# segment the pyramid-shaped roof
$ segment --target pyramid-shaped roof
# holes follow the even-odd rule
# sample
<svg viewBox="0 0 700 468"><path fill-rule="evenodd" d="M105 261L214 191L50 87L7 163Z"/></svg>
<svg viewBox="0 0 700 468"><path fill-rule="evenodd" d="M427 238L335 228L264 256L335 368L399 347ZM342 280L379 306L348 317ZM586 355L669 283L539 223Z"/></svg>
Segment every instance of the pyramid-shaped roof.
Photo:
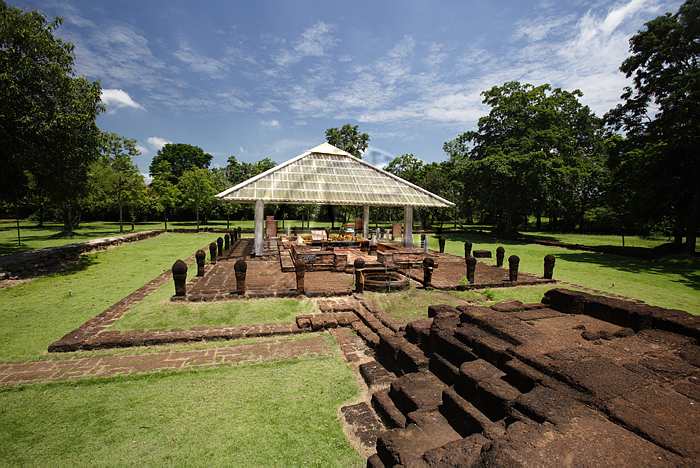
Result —
<svg viewBox="0 0 700 468"><path fill-rule="evenodd" d="M216 196L222 199L237 202L254 202L259 199L266 203L326 204L341 205L398 206L433 207L451 207L453 203L386 171L376 167L328 143L323 143L275 167L222 192Z"/></svg>

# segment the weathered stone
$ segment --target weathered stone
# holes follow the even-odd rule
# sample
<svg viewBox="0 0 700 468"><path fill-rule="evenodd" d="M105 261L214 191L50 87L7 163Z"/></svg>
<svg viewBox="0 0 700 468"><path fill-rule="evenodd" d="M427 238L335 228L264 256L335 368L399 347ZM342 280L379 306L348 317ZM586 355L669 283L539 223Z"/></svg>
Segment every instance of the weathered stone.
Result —
<svg viewBox="0 0 700 468"><path fill-rule="evenodd" d="M304 282L306 270L306 264L304 260L300 258L295 265L296 290L298 294L305 294L305 286Z"/></svg>
<svg viewBox="0 0 700 468"><path fill-rule="evenodd" d="M505 251L505 247L499 246L496 250L496 266L498 267L502 267L504 262Z"/></svg>
<svg viewBox="0 0 700 468"><path fill-rule="evenodd" d="M230 244L231 246L230 240L230 236L227 232L224 236L224 250L227 251L230 249Z"/></svg>
<svg viewBox="0 0 700 468"><path fill-rule="evenodd" d="M427 289L431 287L432 272L434 268L435 262L432 257L428 257L423 260L423 286Z"/></svg>
<svg viewBox="0 0 700 468"><path fill-rule="evenodd" d="M214 242L209 243L210 261L212 264L216 264L217 260L217 244Z"/></svg>
<svg viewBox="0 0 700 468"><path fill-rule="evenodd" d="M217 257L221 257L223 254L224 241L222 237L218 237L216 241L217 249Z"/></svg>
<svg viewBox="0 0 700 468"><path fill-rule="evenodd" d="M236 261L234 265L234 270L236 281L236 290L237 294L243 296L246 292L246 282L247 268L247 264L245 260L241 258Z"/></svg>
<svg viewBox="0 0 700 468"><path fill-rule="evenodd" d="M465 261L470 255L471 257L472 247L472 242L468 241L468 240L464 242L464 253Z"/></svg>
<svg viewBox="0 0 700 468"><path fill-rule="evenodd" d="M205 272L205 268L206 256L205 252L200 249L196 252L195 256L197 267L197 276L200 277L204 276Z"/></svg>
<svg viewBox="0 0 700 468"><path fill-rule="evenodd" d="M518 272L520 259L517 255L513 255L508 258L509 264L509 281L514 282L518 281Z"/></svg>
<svg viewBox="0 0 700 468"><path fill-rule="evenodd" d="M175 286L175 296L180 297L186 296L186 287L187 271L188 269L186 263L178 259L173 265L171 269L174 282Z"/></svg>
<svg viewBox="0 0 700 468"><path fill-rule="evenodd" d="M466 273L467 281L471 284L475 284L475 275L477 263L477 259L473 256L469 256L466 260Z"/></svg>
<svg viewBox="0 0 700 468"><path fill-rule="evenodd" d="M443 236L438 236L438 240L439 250L440 253L444 253L445 251L446 238Z"/></svg>
<svg viewBox="0 0 700 468"><path fill-rule="evenodd" d="M474 250L472 255L476 258L492 258L492 254L490 250Z"/></svg>
<svg viewBox="0 0 700 468"><path fill-rule="evenodd" d="M544 257L544 273L543 277L546 279L553 279L553 274L556 258L554 255L549 254Z"/></svg>

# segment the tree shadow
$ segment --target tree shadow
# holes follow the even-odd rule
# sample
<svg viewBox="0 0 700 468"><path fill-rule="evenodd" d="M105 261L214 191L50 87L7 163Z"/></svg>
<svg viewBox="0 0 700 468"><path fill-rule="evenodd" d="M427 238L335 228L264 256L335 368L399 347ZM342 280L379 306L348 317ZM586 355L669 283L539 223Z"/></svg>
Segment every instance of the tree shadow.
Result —
<svg viewBox="0 0 700 468"><path fill-rule="evenodd" d="M668 279L671 281L682 284L695 290L700 290L700 259L681 256L666 257L662 259L643 259L593 252L557 252L556 257L571 262L587 263L630 273L653 273L661 275L679 275L681 279Z"/></svg>

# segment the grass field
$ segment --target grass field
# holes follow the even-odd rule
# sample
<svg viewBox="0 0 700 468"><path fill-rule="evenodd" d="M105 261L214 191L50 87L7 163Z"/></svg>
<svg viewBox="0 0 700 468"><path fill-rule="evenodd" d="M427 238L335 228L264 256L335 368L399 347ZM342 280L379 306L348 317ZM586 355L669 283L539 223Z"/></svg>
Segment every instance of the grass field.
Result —
<svg viewBox="0 0 700 468"><path fill-rule="evenodd" d="M317 357L167 374L155 374L69 383L24 386L0 391L0 464L7 466L347 466L364 466L363 462L349 445L337 420L336 411L341 404L356 396L357 388L352 372L337 354L329 357Z"/></svg>
<svg viewBox="0 0 700 468"><path fill-rule="evenodd" d="M74 271L37 278L29 282L0 290L0 361L27 359L35 358L46 352L47 346L54 341L130 293L171 266L175 259L189 257L196 249L211 241L212 234L169 234L156 237L83 256L83 263Z"/></svg>
<svg viewBox="0 0 700 468"><path fill-rule="evenodd" d="M623 246L622 241L622 237L618 235L594 234L562 233L556 233L531 231L521 233L523 236L546 240L589 246ZM669 238L661 236L639 237L641 236L625 236L625 247L636 247L653 248L665 243L670 242Z"/></svg>
<svg viewBox="0 0 700 468"><path fill-rule="evenodd" d="M676 308L700 315L700 259L685 257L670 257L654 260L647 260L608 254L573 250L509 240L495 240L488 236L475 233L464 234L447 234L446 252L464 256L464 239L472 240L474 249L487 249L493 252L501 244L506 250L506 257L515 254L520 257L520 271L542 275L544 255L554 254L557 258L554 275L555 279L573 283L583 286L642 300L650 304L671 308ZM431 235L429 241L431 248L438 249L437 239ZM495 264L495 258L482 260Z"/></svg>

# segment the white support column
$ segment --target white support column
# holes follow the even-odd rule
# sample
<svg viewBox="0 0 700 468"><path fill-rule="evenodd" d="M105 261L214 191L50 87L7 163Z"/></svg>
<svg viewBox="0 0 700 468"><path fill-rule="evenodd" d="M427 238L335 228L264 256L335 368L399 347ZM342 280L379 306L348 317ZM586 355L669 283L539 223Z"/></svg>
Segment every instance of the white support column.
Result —
<svg viewBox="0 0 700 468"><path fill-rule="evenodd" d="M264 204L262 200L257 200L255 204L255 230L254 251L256 256L262 256L263 252L263 248L264 214Z"/></svg>
<svg viewBox="0 0 700 468"><path fill-rule="evenodd" d="M363 208L363 237L364 239L368 239L369 235L369 206L365 205Z"/></svg>
<svg viewBox="0 0 700 468"><path fill-rule="evenodd" d="M413 248L413 235L412 231L413 219L413 206L404 206L404 246L408 248Z"/></svg>

